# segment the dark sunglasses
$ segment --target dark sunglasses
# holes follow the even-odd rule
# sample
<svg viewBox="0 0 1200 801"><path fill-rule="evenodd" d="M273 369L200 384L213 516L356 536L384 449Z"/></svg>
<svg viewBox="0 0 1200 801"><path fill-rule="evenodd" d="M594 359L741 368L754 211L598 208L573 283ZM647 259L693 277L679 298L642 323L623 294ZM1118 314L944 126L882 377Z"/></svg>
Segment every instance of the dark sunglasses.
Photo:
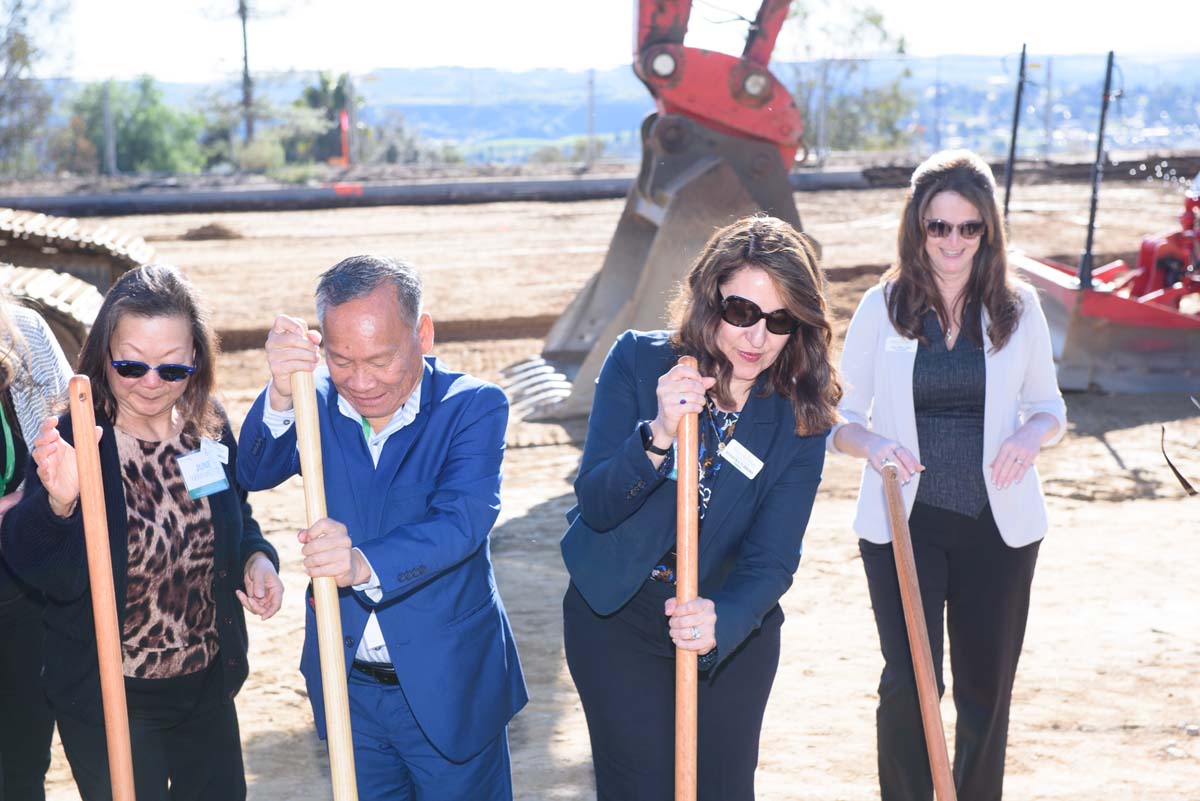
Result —
<svg viewBox="0 0 1200 801"><path fill-rule="evenodd" d="M124 378L139 379L146 375L149 370L154 369L163 381L170 382L177 382L187 379L194 371L196 367L180 364L163 364L153 367L143 362L127 360L114 360L110 363L118 375Z"/></svg>
<svg viewBox="0 0 1200 801"><path fill-rule="evenodd" d="M956 227L960 237L967 240L974 240L983 234L986 230L986 224L982 221L977 220L963 222L955 225L939 219L926 219L924 223L926 233L930 238L941 239L949 237Z"/></svg>
<svg viewBox="0 0 1200 801"><path fill-rule="evenodd" d="M757 304L749 300L735 295L732 295L721 299L721 316L724 321L737 327L745 328L753 326L761 319L765 318L767 331L777 335L791 335L801 324L786 309L779 309L770 313L764 313Z"/></svg>

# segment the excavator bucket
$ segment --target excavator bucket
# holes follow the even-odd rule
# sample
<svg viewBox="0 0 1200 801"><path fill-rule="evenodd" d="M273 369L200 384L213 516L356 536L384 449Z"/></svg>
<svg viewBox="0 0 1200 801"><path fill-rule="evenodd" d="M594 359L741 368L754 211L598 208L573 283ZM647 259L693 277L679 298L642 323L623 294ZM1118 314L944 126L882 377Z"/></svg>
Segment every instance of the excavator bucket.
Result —
<svg viewBox="0 0 1200 801"><path fill-rule="evenodd" d="M1200 393L1200 314L1149 299L1128 296L1113 290L1114 283L1100 280L1090 289L1081 289L1073 267L1013 252L1009 262L1020 271L1021 275L1038 289L1050 331L1059 384L1062 390L1097 390L1120 393L1178 392Z"/></svg>
<svg viewBox="0 0 1200 801"><path fill-rule="evenodd" d="M763 211L801 227L785 165L775 144L722 133L686 116L650 114L642 125L643 158L639 176L630 190L602 269L589 281L548 333L542 356L508 367L502 381L517 415L532 421L559 420L587 415L600 368L614 340L626 329L650 330L665 327L664 312L679 283L714 231L744 216Z"/></svg>

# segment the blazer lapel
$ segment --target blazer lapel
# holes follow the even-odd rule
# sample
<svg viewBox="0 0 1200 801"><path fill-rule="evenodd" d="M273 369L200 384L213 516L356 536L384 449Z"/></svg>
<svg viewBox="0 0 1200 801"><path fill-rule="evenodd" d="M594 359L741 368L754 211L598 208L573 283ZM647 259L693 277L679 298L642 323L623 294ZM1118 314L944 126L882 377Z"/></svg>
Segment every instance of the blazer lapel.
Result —
<svg viewBox="0 0 1200 801"><path fill-rule="evenodd" d="M777 434L778 403L787 401L774 394L763 397L757 396L757 385L746 403L736 425L732 441L736 441L755 456L764 461ZM726 460L718 471L709 505L700 529L700 555L704 554L718 534L725 519L736 506L751 485L752 480ZM707 423L706 416L701 415L701 424Z"/></svg>
<svg viewBox="0 0 1200 801"><path fill-rule="evenodd" d="M898 440L903 445L911 450L918 460L921 458L915 420L915 407L913 393L913 377L918 341L907 338L893 327L890 320L886 320L882 330L886 339L881 350L887 378L887 386L876 388L876 400L874 406L874 414L879 414L882 409L891 408Z"/></svg>

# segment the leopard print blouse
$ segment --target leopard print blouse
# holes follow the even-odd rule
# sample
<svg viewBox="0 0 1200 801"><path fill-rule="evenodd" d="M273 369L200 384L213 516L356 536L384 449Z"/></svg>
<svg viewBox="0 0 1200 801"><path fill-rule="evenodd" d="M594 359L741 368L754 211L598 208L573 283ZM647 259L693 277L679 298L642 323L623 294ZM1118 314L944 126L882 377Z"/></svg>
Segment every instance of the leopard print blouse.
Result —
<svg viewBox="0 0 1200 801"><path fill-rule="evenodd" d="M201 441L190 427L174 437L161 442L143 441L119 429L115 429L128 517L128 574L126 612L122 634L123 672L127 677L159 679L194 673L210 665L219 648L213 591L215 544L211 512L207 498L191 499L175 458L198 449Z"/></svg>

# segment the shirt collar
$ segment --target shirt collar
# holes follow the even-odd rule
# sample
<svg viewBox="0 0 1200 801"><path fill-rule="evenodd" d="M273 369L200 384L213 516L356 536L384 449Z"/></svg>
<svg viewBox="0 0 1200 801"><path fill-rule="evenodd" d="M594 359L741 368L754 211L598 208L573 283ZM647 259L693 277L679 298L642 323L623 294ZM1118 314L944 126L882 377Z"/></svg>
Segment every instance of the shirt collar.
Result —
<svg viewBox="0 0 1200 801"><path fill-rule="evenodd" d="M397 431L412 423L420 410L422 386L424 378L423 372L421 378L407 400L393 415L383 429L371 435L370 441L377 442L384 440ZM345 416L360 424L363 418L361 414L355 410L348 400L339 393L338 398L338 409Z"/></svg>

